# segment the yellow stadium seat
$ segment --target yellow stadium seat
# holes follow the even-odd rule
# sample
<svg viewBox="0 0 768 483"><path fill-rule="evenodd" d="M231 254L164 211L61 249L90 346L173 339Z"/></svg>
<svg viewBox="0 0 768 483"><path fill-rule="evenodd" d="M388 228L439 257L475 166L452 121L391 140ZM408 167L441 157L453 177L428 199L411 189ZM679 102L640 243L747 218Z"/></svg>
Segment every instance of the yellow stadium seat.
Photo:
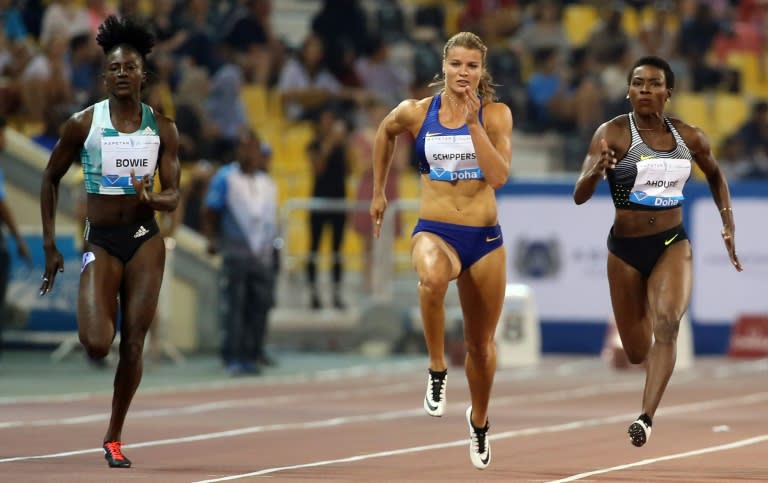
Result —
<svg viewBox="0 0 768 483"><path fill-rule="evenodd" d="M716 134L715 131L716 127L713 121L713 111L708 100L705 95L696 93L680 92L672 96L672 103L670 112L689 124L700 128L710 137Z"/></svg>
<svg viewBox="0 0 768 483"><path fill-rule="evenodd" d="M563 17L563 21L566 33L570 41L573 46L581 46L586 42L595 25L598 20L598 14L594 7L587 5L568 5L564 10Z"/></svg>
<svg viewBox="0 0 768 483"><path fill-rule="evenodd" d="M253 84L247 84L242 87L241 94L250 125L255 128L258 129L268 123L269 117L267 95L267 91L264 86Z"/></svg>
<svg viewBox="0 0 768 483"><path fill-rule="evenodd" d="M720 92L715 94L713 107L714 115L714 121L716 124L717 132L722 138L733 133L740 128L750 115L750 106L748 101L742 95Z"/></svg>
<svg viewBox="0 0 768 483"><path fill-rule="evenodd" d="M755 52L743 51L732 51L727 54L726 62L729 67L736 69L741 73L742 90L747 94L756 96L768 94L768 73L761 71L763 68L760 64L760 60Z"/></svg>

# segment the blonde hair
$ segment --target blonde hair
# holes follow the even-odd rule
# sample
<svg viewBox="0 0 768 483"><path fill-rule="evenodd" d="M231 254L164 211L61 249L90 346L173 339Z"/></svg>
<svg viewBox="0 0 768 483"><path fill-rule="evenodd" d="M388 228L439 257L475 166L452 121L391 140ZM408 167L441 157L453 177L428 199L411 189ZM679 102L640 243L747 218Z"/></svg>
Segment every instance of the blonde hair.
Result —
<svg viewBox="0 0 768 483"><path fill-rule="evenodd" d="M491 76L486 67L487 47L479 36L471 32L459 32L451 37L445 44L443 48L443 61L445 61L449 50L455 47L462 47L467 49L480 51L482 55L482 72L478 87L478 95L489 102L496 100L494 84ZM429 87L439 87L441 90L445 89L445 84L444 73L440 74L436 74Z"/></svg>

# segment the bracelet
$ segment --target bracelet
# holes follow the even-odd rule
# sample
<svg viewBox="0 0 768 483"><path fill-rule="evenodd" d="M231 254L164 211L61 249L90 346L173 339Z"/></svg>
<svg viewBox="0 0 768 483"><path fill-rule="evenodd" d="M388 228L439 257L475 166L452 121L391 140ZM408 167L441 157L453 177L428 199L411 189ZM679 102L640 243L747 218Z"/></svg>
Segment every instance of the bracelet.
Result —
<svg viewBox="0 0 768 483"><path fill-rule="evenodd" d="M722 208L718 211L720 211L720 213L725 213L727 211L732 211L732 208L730 207L724 207L726 208Z"/></svg>

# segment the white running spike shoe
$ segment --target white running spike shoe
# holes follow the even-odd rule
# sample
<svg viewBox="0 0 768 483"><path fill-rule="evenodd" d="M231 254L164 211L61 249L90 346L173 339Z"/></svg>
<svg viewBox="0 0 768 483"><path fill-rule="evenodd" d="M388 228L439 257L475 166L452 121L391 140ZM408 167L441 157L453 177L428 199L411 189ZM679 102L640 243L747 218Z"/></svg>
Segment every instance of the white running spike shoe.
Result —
<svg viewBox="0 0 768 483"><path fill-rule="evenodd" d="M628 433L632 444L637 447L642 447L649 439L651 432L651 427L641 418L639 418L631 424L628 429Z"/></svg>
<svg viewBox="0 0 768 483"><path fill-rule="evenodd" d="M471 461L476 468L481 470L486 468L489 464L491 460L491 453L490 442L488 438L489 423L488 420L483 428L478 428L473 425L471 418L472 410L472 405L466 411L466 417L469 428L470 436L470 442L469 449Z"/></svg>
<svg viewBox="0 0 768 483"><path fill-rule="evenodd" d="M442 371L433 371L429 369L427 388L423 404L425 410L430 416L439 417L445 413L446 401L447 369Z"/></svg>

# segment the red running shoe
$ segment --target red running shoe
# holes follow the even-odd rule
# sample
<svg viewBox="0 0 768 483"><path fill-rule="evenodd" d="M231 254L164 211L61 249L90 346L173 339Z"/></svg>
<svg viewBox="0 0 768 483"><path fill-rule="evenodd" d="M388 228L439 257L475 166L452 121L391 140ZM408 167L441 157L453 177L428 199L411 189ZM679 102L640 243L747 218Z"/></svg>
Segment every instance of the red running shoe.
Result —
<svg viewBox="0 0 768 483"><path fill-rule="evenodd" d="M121 450L121 442L117 441L110 441L103 444L104 455L110 467L115 468L131 468L131 461L124 456Z"/></svg>

